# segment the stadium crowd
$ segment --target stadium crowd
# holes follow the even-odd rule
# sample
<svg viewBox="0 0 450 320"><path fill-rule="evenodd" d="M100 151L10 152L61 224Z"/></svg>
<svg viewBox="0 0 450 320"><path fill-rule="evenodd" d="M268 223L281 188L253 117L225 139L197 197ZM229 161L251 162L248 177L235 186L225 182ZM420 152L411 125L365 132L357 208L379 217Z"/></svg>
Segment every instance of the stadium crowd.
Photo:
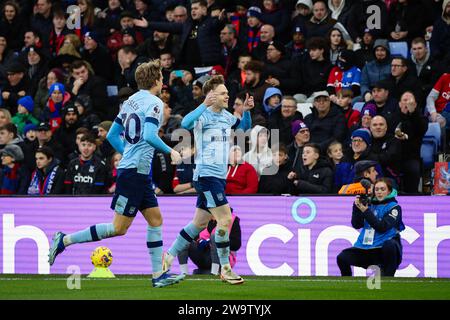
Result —
<svg viewBox="0 0 450 320"><path fill-rule="evenodd" d="M252 127L247 147L231 146L226 190L230 194L333 194L366 173L354 170L359 160L375 160L377 175L390 178L400 192L417 194L423 170L420 147L429 122L439 122L446 142L446 129L450 123L450 0L297 0L224 1L204 0L35 0L2 0L0 4L0 194L73 194L77 195L114 193L116 168L122 156L112 148L106 137L122 103L138 89L133 75L140 63L153 59L161 59L164 86L160 96L165 105L160 137L173 146L179 142L171 133L180 128L183 117L203 101L202 85L212 74L224 75L229 93L229 111L238 117L242 116L244 102L248 94L254 97L255 106L252 110ZM192 187L194 144L181 149L184 163L173 167L168 155L156 151L152 166L153 181L157 194L182 194L196 192ZM80 11L79 25L67 12L73 12L71 5L77 5ZM403 55L391 52L395 45L408 45ZM279 130L279 139L273 139L273 129ZM363 104L360 111L352 107L357 104Z"/></svg>

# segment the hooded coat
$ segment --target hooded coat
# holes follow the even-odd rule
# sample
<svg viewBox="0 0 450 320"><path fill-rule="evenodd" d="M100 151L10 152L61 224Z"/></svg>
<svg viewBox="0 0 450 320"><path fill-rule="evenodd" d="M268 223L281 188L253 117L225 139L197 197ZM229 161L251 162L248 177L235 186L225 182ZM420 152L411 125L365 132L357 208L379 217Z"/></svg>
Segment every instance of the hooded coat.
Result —
<svg viewBox="0 0 450 320"><path fill-rule="evenodd" d="M430 42L431 53L433 57L441 58L448 54L448 48L450 48L450 16L445 16L445 10L446 6L450 3L450 0L444 0L442 6L442 11L441 18L436 21L433 26L433 30L432 35Z"/></svg>
<svg viewBox="0 0 450 320"><path fill-rule="evenodd" d="M379 81L386 79L390 76L391 72L391 66L390 51L388 41L384 39L377 39L374 44L373 51L375 56L375 49L381 46L387 50L387 55L385 59L381 60L375 59L369 62L363 67L361 77L361 94L363 98L366 93L371 91L371 86L375 84Z"/></svg>
<svg viewBox="0 0 450 320"><path fill-rule="evenodd" d="M264 169L272 165L272 158L273 160L272 151L267 144L262 150L257 150L257 145L258 137L259 133L263 130L268 130L261 125L257 125L252 129L250 139L251 137L251 147L250 151L243 156L243 160L247 162L253 166L257 172L258 176L260 176Z"/></svg>

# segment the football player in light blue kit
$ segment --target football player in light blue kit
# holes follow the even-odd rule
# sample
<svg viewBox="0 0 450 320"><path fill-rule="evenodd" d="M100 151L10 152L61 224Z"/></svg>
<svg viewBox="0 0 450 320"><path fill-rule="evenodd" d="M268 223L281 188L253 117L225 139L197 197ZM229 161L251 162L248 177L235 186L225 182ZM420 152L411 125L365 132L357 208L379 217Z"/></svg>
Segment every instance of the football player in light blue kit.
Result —
<svg viewBox="0 0 450 320"><path fill-rule="evenodd" d="M125 235L138 211L142 213L148 224L147 231L147 246L152 260L152 283L154 287L164 287L178 282L183 279L183 275L178 276L170 274L162 268L163 251L162 232L162 217L152 185L151 176L151 165L155 148L171 155L173 163L179 163L181 159L179 153L168 146L159 138L158 132L163 116L163 103L156 95L160 94L162 86L162 78L160 60L155 60L140 65L136 70L135 76L139 91L133 95L124 103L107 136L112 145L123 157L118 167L118 173L116 183L116 189L111 206L115 213L112 223L96 224L86 229L72 234L56 233L49 254L49 262L52 266L57 255L64 251L67 246L77 243L97 241L107 238ZM124 139L120 138L123 133Z"/></svg>
<svg viewBox="0 0 450 320"><path fill-rule="evenodd" d="M231 284L240 284L245 281L232 270L229 261L229 229L232 217L230 207L225 195L225 189L231 129L239 128L245 131L251 127L250 109L254 107L253 98L248 96L244 104L244 117L240 120L224 109L228 107L228 91L224 84L223 76L216 76L205 82L202 92L206 95L205 102L183 118L182 127L186 129L194 129L194 136L197 153L195 157L194 186L198 194L196 211L193 220L183 228L166 254L164 260L164 270L169 270L174 259L179 253L189 246L190 242L207 226L212 214L217 222L215 234L215 240L221 265L221 279Z"/></svg>

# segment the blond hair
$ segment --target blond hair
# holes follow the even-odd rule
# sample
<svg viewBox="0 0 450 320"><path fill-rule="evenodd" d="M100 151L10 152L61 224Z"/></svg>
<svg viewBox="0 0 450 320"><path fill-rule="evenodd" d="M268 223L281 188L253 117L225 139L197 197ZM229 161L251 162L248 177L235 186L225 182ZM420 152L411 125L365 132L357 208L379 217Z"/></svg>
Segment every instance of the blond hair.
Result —
<svg viewBox="0 0 450 320"><path fill-rule="evenodd" d="M221 75L215 75L205 82L202 88L203 94L206 96L210 91L214 90L220 85L225 83L224 77Z"/></svg>
<svg viewBox="0 0 450 320"><path fill-rule="evenodd" d="M138 89L143 89L147 90L155 86L157 81L161 79L161 64L159 59L155 59L150 61L146 63L143 63L137 67L135 74L135 78L137 85Z"/></svg>

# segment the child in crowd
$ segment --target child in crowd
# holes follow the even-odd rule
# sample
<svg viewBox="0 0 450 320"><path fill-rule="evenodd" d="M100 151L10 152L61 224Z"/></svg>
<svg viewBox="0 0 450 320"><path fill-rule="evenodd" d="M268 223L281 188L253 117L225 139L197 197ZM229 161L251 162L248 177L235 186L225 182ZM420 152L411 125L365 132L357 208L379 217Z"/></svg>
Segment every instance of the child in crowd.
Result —
<svg viewBox="0 0 450 320"><path fill-rule="evenodd" d="M344 113L346 120L347 128L350 128L358 123L360 119L360 115L359 111L353 109L352 106L353 93L352 90L347 89L343 89L337 93L337 102L336 100L337 105L341 107Z"/></svg>
<svg viewBox="0 0 450 320"><path fill-rule="evenodd" d="M107 190L109 194L113 194L114 193L116 188L117 168L122 158L122 156L119 152L115 152L111 158L110 164L111 170L111 185Z"/></svg>
<svg viewBox="0 0 450 320"><path fill-rule="evenodd" d="M18 100L18 111L16 115L12 118L12 122L17 126L19 136L24 134L24 128L27 124L31 124L38 125L40 121L32 115L34 106L34 102L31 96L24 96Z"/></svg>

